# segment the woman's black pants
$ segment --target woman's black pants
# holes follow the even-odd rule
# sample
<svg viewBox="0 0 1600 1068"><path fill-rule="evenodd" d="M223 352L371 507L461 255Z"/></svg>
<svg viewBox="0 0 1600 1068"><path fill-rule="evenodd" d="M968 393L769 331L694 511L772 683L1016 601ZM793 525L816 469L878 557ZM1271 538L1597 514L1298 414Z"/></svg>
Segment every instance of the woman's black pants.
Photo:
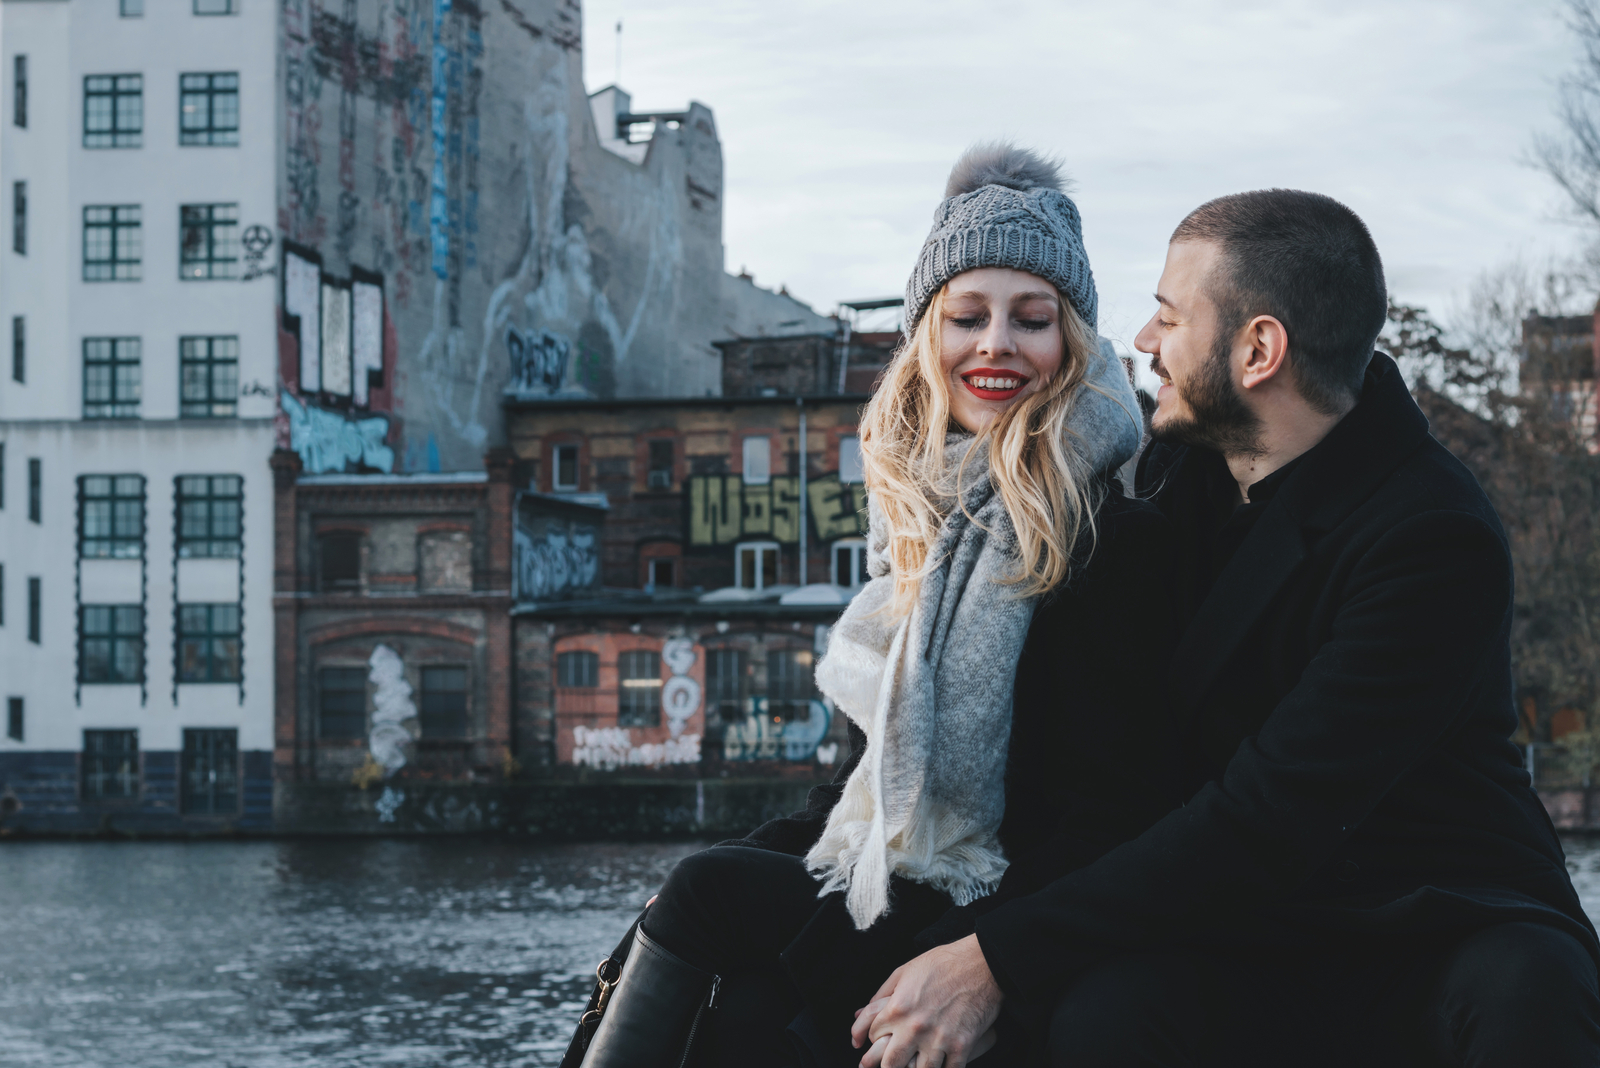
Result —
<svg viewBox="0 0 1600 1068"><path fill-rule="evenodd" d="M700 1062L710 1068L756 1065L788 1066L802 1063L785 1031L806 1007L831 1063L849 1055L849 1029L854 1010L864 1005L893 969L916 955L911 939L951 905L947 896L897 878L891 888L892 911L866 932L855 932L838 893L819 900L819 884L798 857L752 847L719 846L691 855L677 865L642 923L650 938L690 964L723 976L716 1011L710 1015ZM804 946L790 948L804 930Z"/></svg>

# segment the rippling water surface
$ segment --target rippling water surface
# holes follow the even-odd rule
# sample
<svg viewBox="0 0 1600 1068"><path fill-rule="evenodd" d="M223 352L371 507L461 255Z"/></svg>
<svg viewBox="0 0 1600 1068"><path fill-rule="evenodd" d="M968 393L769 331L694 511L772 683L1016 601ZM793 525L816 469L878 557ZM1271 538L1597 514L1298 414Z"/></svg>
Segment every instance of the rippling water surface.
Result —
<svg viewBox="0 0 1600 1068"><path fill-rule="evenodd" d="M537 1066L558 1064L598 960L610 949L676 860L695 845L520 846L501 841L154 843L6 843L0 850L0 1063L10 1068L181 1068L338 1068L342 1066Z"/></svg>
<svg viewBox="0 0 1600 1068"><path fill-rule="evenodd" d="M325 1068L385 1066L503 1068L557 1064L591 982L593 965L609 950L676 860L696 844L525 846L497 841L368 841L157 844L153 843L8 843L0 848L0 1063L10 1068L182 1068ZM1600 916L1600 841L1569 840L1569 864L1590 916Z"/></svg>

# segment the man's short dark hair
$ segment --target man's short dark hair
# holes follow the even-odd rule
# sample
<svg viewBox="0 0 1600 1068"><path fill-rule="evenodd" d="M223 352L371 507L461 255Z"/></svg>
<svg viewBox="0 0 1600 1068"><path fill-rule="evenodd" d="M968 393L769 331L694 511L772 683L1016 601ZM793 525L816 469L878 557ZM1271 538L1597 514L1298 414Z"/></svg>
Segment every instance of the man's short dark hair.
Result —
<svg viewBox="0 0 1600 1068"><path fill-rule="evenodd" d="M1175 230L1171 240L1210 240L1222 246L1224 276L1209 288L1218 309L1220 336L1231 336L1256 315L1270 315L1282 322L1289 336L1288 366L1303 397L1319 412L1339 415L1358 397L1375 342L1387 318L1387 294L1381 259L1367 227L1351 209L1325 195L1295 190L1274 189L1223 196L1196 208Z"/></svg>

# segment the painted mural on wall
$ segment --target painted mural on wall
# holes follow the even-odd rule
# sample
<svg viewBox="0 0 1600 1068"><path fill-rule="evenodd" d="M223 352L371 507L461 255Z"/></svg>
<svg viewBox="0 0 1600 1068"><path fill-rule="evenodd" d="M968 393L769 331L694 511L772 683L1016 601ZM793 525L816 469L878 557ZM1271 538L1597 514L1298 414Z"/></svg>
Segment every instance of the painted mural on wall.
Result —
<svg viewBox="0 0 1600 1068"><path fill-rule="evenodd" d="M513 531L513 598L520 603L560 600L597 593L600 588L600 526L605 511L540 494L524 493L517 498Z"/></svg>
<svg viewBox="0 0 1600 1068"><path fill-rule="evenodd" d="M387 443L391 421L381 414L361 414L371 406L373 391L384 386L384 292L382 276L353 267L349 279L325 274L317 253L285 242L281 302L284 331L296 342L295 374L281 391L281 405L288 422L290 448L299 454L304 470L314 474L364 469L391 472L395 469L395 452Z"/></svg>
<svg viewBox="0 0 1600 1068"><path fill-rule="evenodd" d="M804 719L795 718L785 721L771 716L767 697L746 698L747 714L743 720L726 725L723 738L723 759L731 761L766 760L808 761L815 758L831 764L838 747L832 744L825 754L818 749L827 734L832 718L826 702L815 699L809 701L809 716Z"/></svg>
<svg viewBox="0 0 1600 1068"><path fill-rule="evenodd" d="M507 392L520 396L550 396L560 392L564 381L571 348L569 339L547 331L522 331L510 326L507 330L506 344L511 364L511 378L507 386Z"/></svg>
<svg viewBox="0 0 1600 1068"><path fill-rule="evenodd" d="M709 109L692 104L682 128L659 133L646 161L623 168L594 140L580 73L582 11L579 0L280 0L283 32L282 123L279 229L305 255L292 289L286 277L284 315L304 319L314 303L322 331L300 328L300 366L284 377L302 404L333 409L362 405L365 301L357 266L377 273L391 337L391 438L401 470L475 470L499 429L504 395L702 393L718 380L708 346L721 319L720 149ZM347 319L352 329L348 366L341 345Z"/></svg>
<svg viewBox="0 0 1600 1068"><path fill-rule="evenodd" d="M731 544L743 537L760 535L782 543L798 543L800 517L798 476L774 476L767 485L747 485L739 475L699 475L687 480L689 544L695 546L717 546ZM866 534L866 490L863 484L842 483L836 471L807 481L807 512L814 537L825 540Z"/></svg>
<svg viewBox="0 0 1600 1068"><path fill-rule="evenodd" d="M358 419L347 418L343 413L324 409L302 402L285 389L279 397L289 428L289 447L299 455L305 472L315 474L344 471L361 467L387 472L394 471L395 451L384 443L389 429L388 420L380 416Z"/></svg>
<svg viewBox="0 0 1600 1068"><path fill-rule="evenodd" d="M633 744L631 730L627 728L588 728L579 726L573 728L574 741L573 764L598 770L610 771L623 767L658 767L663 765L699 763L701 757L701 735L691 734L659 743Z"/></svg>
<svg viewBox="0 0 1600 1068"><path fill-rule="evenodd" d="M402 723L416 718L417 712L411 697L413 688L404 680L404 667L400 655L387 645L377 644L369 659L369 681L374 685L373 708L368 743L373 760L383 768L385 777L391 776L407 763L405 748L415 739Z"/></svg>

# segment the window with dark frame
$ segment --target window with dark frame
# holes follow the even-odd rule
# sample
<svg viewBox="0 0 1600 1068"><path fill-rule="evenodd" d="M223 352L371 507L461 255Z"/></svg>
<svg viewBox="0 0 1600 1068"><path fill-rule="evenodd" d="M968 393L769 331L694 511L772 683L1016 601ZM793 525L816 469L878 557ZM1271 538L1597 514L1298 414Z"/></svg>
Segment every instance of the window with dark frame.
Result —
<svg viewBox="0 0 1600 1068"><path fill-rule="evenodd" d="M26 329L24 316L19 315L12 318L12 359L11 376L13 380L19 383L26 383Z"/></svg>
<svg viewBox="0 0 1600 1068"><path fill-rule="evenodd" d="M25 740L24 705L24 699L20 697L9 697L7 703L7 737L15 741L21 742Z"/></svg>
<svg viewBox="0 0 1600 1068"><path fill-rule="evenodd" d="M222 815L237 812L239 799L238 734L237 729L203 729L185 728L183 732L183 745L180 768L180 810L186 815Z"/></svg>
<svg viewBox="0 0 1600 1068"><path fill-rule="evenodd" d="M421 736L426 739L461 739L467 736L467 668L460 666L426 666L421 669L421 705L419 711Z"/></svg>
<svg viewBox="0 0 1600 1068"><path fill-rule="evenodd" d="M554 446L554 462L552 468L552 488L557 491L576 491L579 485L578 464L579 450L576 444Z"/></svg>
<svg viewBox="0 0 1600 1068"><path fill-rule="evenodd" d="M83 342L83 419L138 418L142 394L142 341L136 337L115 338L85 338Z"/></svg>
<svg viewBox="0 0 1600 1068"><path fill-rule="evenodd" d="M649 441L649 464L647 478L647 486L653 490L670 490L673 484L674 464L674 441L657 439Z"/></svg>
<svg viewBox="0 0 1600 1068"><path fill-rule="evenodd" d="M137 148L142 146L143 112L142 74L121 74L117 75L87 75L84 79L83 147L88 148Z"/></svg>
<svg viewBox="0 0 1600 1068"><path fill-rule="evenodd" d="M767 693L769 714L776 720L790 721L807 719L810 714L810 701L815 695L812 651L808 649L770 650L767 655Z"/></svg>
<svg viewBox="0 0 1600 1068"><path fill-rule="evenodd" d="M647 562L647 584L656 588L670 588L674 586L675 570L673 557L659 557L651 559Z"/></svg>
<svg viewBox="0 0 1600 1068"><path fill-rule="evenodd" d="M578 650L560 653L557 657L557 686L564 688L594 688L598 686L599 657L597 653L590 651Z"/></svg>
<svg viewBox="0 0 1600 1068"><path fill-rule="evenodd" d="M129 800L138 797L140 785L140 765L136 730L84 730L81 766L81 792L84 800Z"/></svg>
<svg viewBox="0 0 1600 1068"><path fill-rule="evenodd" d="M319 671L318 722L318 737L323 740L359 739L365 735L367 724L367 668L327 667Z"/></svg>
<svg viewBox="0 0 1600 1068"><path fill-rule="evenodd" d="M13 65L13 124L20 128L26 128L28 124L28 68L27 57L24 53L14 56Z"/></svg>
<svg viewBox="0 0 1600 1068"><path fill-rule="evenodd" d="M41 644L42 603L41 579L37 577L29 577L27 581L27 605L28 609L27 632L27 640L34 644Z"/></svg>
<svg viewBox="0 0 1600 1068"><path fill-rule="evenodd" d="M656 651L634 650L621 653L617 659L620 685L618 726L631 727L654 727L660 724L661 695L663 684L660 674L660 656Z"/></svg>
<svg viewBox="0 0 1600 1068"><path fill-rule="evenodd" d="M180 416L186 418L223 418L237 416L239 338L232 336L180 338Z"/></svg>
<svg viewBox="0 0 1600 1068"><path fill-rule="evenodd" d="M833 543L832 550L832 577L835 585L846 587L858 587L870 581L867 565L867 547L865 539L842 539Z"/></svg>
<svg viewBox="0 0 1600 1068"><path fill-rule="evenodd" d="M22 181L13 182L13 251L20 255L27 255L27 183Z"/></svg>
<svg viewBox="0 0 1600 1068"><path fill-rule="evenodd" d="M235 72L222 73L188 73L180 75L180 146L235 146L239 144L239 75Z"/></svg>
<svg viewBox="0 0 1600 1068"><path fill-rule="evenodd" d="M193 7L193 14L206 16L215 15L232 15L237 13L237 0L194 0Z"/></svg>
<svg viewBox="0 0 1600 1068"><path fill-rule="evenodd" d="M319 543L321 588L326 591L355 589L360 587L360 555L361 535L352 533L332 533L322 536Z"/></svg>
<svg viewBox="0 0 1600 1068"><path fill-rule="evenodd" d="M745 652L737 649L712 649L706 651L706 710L708 717L723 724L739 722L745 718L745 703L748 692L748 678Z"/></svg>
<svg viewBox="0 0 1600 1068"><path fill-rule="evenodd" d="M111 558L134 559L143 556L145 492L144 477L135 475L91 475L79 477L80 510L80 558Z"/></svg>
<svg viewBox="0 0 1600 1068"><path fill-rule="evenodd" d="M180 207L180 278L187 280L231 279L237 277L240 245L238 233L238 204L204 204L200 205L184 205Z"/></svg>
<svg viewBox="0 0 1600 1068"><path fill-rule="evenodd" d="M735 546L736 558L736 586L742 589L763 590L778 584L780 563L780 546L775 542L762 541L740 543Z"/></svg>
<svg viewBox="0 0 1600 1068"><path fill-rule="evenodd" d="M28 517L30 521L37 524L42 522L42 461L38 458L29 458L28 463Z"/></svg>
<svg viewBox="0 0 1600 1068"><path fill-rule="evenodd" d="M142 278L142 208L138 205L84 206L83 261L83 281L136 281Z"/></svg>
<svg viewBox="0 0 1600 1068"><path fill-rule="evenodd" d="M233 683L240 681L240 612L238 603L215 604L179 604L178 609L178 682L183 683Z"/></svg>
<svg viewBox="0 0 1600 1068"><path fill-rule="evenodd" d="M144 611L141 605L81 605L79 609L80 626L79 649L79 681L86 684L109 683L138 683L144 681Z"/></svg>
<svg viewBox="0 0 1600 1068"><path fill-rule="evenodd" d="M178 500L178 555L183 558L236 558L240 555L241 539L242 477L233 475L181 476L176 479Z"/></svg>

